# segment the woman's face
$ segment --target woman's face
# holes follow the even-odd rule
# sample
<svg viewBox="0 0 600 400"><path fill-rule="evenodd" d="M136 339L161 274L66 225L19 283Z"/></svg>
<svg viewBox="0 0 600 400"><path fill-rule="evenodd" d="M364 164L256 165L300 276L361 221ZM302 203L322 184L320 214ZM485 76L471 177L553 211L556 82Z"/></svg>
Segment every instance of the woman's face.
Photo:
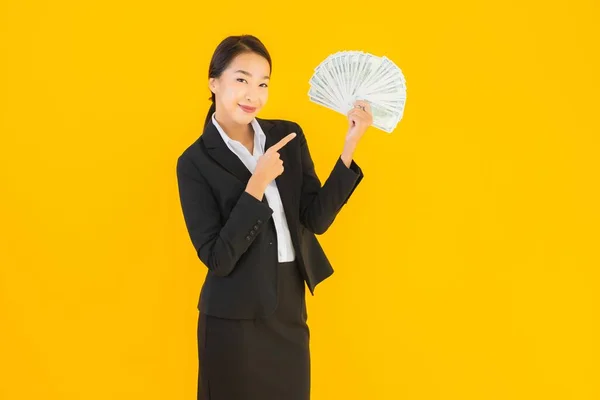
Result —
<svg viewBox="0 0 600 400"><path fill-rule="evenodd" d="M234 58L227 69L223 71L220 78L209 78L209 88L216 96L216 108L218 116L242 125L250 123L266 103L268 98L268 90L270 67L266 59L255 53L243 53ZM242 106L246 107L245 111Z"/></svg>

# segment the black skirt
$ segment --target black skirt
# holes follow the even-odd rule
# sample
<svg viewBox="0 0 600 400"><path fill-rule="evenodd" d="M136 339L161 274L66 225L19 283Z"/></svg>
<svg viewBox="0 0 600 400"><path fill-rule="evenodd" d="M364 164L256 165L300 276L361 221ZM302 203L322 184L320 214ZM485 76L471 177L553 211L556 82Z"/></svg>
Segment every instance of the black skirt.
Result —
<svg viewBox="0 0 600 400"><path fill-rule="evenodd" d="M309 329L307 323L304 282L296 261L278 263L278 303L276 311L268 317L255 319L225 319L200 313L198 323L199 374L198 381L198 400L310 400L310 372Z"/></svg>

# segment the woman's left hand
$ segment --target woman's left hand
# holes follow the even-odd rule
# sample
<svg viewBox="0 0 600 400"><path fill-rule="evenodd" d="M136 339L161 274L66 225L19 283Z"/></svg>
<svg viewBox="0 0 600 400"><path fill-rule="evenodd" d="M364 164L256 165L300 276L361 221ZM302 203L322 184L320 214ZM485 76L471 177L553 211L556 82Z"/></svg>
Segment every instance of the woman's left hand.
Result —
<svg viewBox="0 0 600 400"><path fill-rule="evenodd" d="M346 144L356 145L367 129L373 122L373 118L370 103L365 100L356 100L353 104L353 108L348 113L349 128L345 140Z"/></svg>

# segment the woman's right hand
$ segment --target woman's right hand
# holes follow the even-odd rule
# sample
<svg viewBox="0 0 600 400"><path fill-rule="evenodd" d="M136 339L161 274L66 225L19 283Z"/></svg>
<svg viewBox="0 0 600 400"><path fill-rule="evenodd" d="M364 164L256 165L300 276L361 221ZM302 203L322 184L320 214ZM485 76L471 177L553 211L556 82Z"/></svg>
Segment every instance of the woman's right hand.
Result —
<svg viewBox="0 0 600 400"><path fill-rule="evenodd" d="M282 174L284 170L283 162L280 158L279 150L296 137L296 133L292 132L286 136L277 143L268 148L266 152L259 157L256 167L250 180L255 180L254 183L265 189L273 179Z"/></svg>

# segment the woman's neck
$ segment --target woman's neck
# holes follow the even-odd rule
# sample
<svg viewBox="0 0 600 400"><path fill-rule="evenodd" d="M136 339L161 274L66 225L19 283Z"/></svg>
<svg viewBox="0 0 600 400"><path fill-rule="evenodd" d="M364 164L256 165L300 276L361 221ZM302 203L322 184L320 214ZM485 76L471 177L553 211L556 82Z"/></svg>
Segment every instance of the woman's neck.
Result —
<svg viewBox="0 0 600 400"><path fill-rule="evenodd" d="M254 140L254 131L251 124L247 124L241 125L231 121L223 120L215 114L215 118L220 126L221 126L229 138L238 141L246 146Z"/></svg>

